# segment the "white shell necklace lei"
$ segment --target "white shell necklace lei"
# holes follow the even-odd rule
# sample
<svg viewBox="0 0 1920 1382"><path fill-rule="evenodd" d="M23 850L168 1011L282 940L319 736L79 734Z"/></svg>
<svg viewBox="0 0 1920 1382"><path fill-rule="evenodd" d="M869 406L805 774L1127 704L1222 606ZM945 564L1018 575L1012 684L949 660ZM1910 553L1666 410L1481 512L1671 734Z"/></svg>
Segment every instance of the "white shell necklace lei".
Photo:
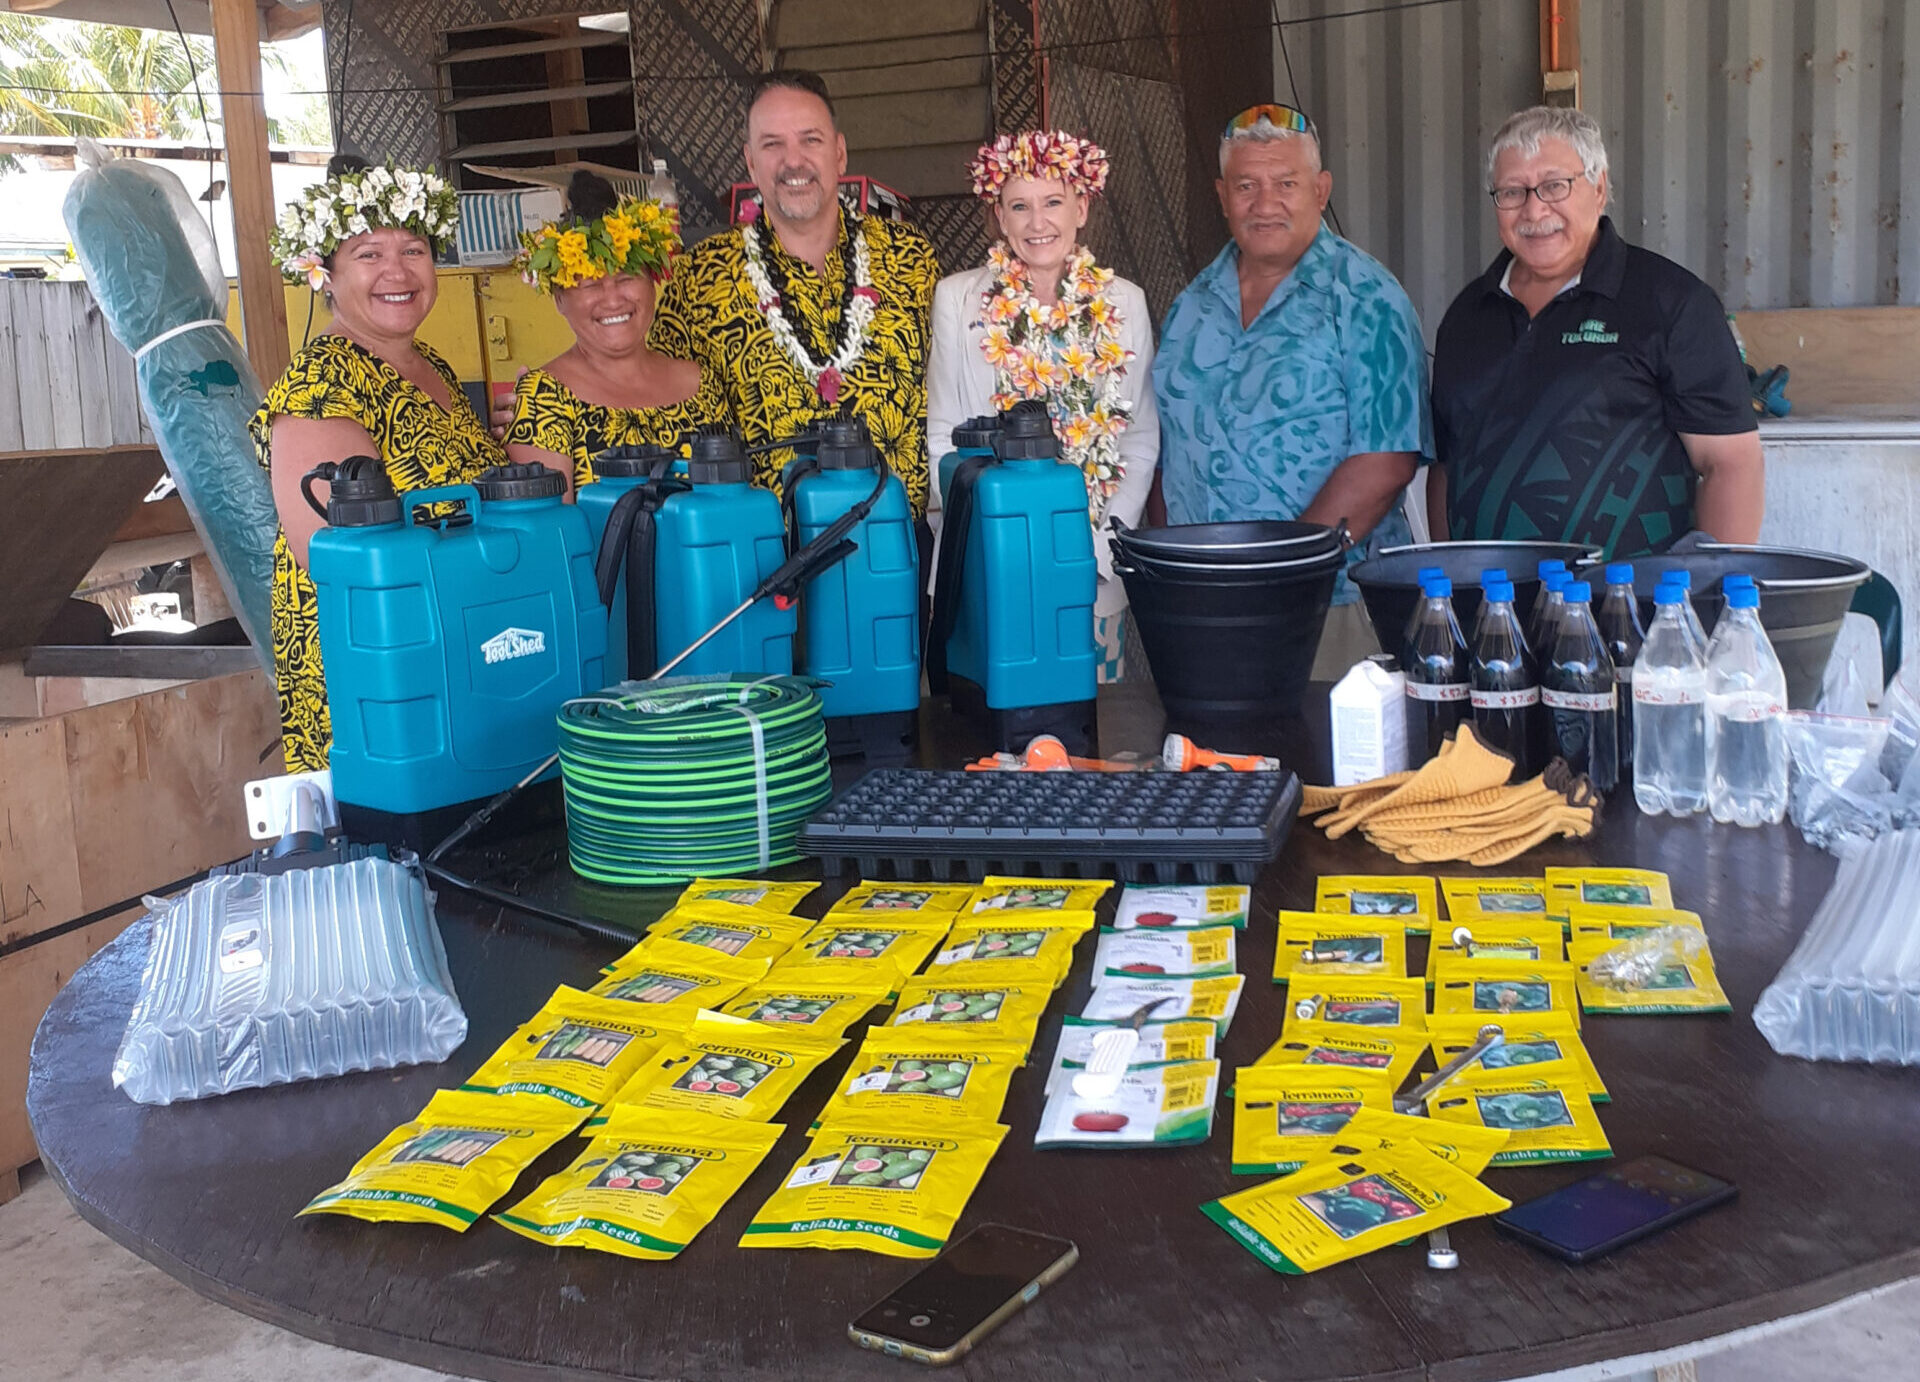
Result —
<svg viewBox="0 0 1920 1382"><path fill-rule="evenodd" d="M817 361L808 346L802 342L784 313L782 301L767 271L757 227L751 224L741 227L746 277L775 342L812 385L824 404L836 404L844 381L844 373L864 352L879 300L871 284L871 261L863 224L856 219L849 237L852 243L851 287L841 323L839 345L825 361Z"/></svg>

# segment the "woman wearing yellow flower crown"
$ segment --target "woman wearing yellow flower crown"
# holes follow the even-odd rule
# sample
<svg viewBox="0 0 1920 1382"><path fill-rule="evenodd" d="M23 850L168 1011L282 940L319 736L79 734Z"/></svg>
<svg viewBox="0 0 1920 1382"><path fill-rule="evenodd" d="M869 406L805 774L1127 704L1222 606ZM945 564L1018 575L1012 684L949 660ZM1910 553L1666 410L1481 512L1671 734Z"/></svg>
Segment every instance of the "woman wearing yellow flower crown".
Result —
<svg viewBox="0 0 1920 1382"><path fill-rule="evenodd" d="M327 768L331 735L319 641L315 588L305 568L309 541L324 522L301 496L300 479L318 463L359 455L379 456L397 492L469 481L506 459L444 360L415 336L438 296L433 256L453 240L458 198L447 182L429 173L337 155L326 178L284 211L270 239L285 278L326 294L334 316L326 331L303 348L271 388L249 426L260 464L269 471L281 531L276 542L271 607L274 654L285 763L291 773Z"/></svg>
<svg viewBox="0 0 1920 1382"><path fill-rule="evenodd" d="M1039 130L1003 136L981 148L971 166L975 192L992 206L1002 234L986 266L946 277L936 286L929 364L929 443L934 452L944 450L955 426L970 416L1001 411L1024 398L1047 401L1064 459L1081 467L1086 483L1100 577L1095 609L1095 638L1100 650L1100 681L1120 680L1126 666L1126 591L1112 571L1107 535L1114 518L1133 526L1145 506L1158 457L1159 427L1151 381L1152 333L1145 296L1136 285L1095 264L1093 254L1077 241L1109 170L1104 150L1064 132Z"/></svg>
<svg viewBox="0 0 1920 1382"><path fill-rule="evenodd" d="M568 216L524 237L519 264L528 283L549 294L576 337L574 346L542 367L523 374L516 387L514 417L504 436L511 461L536 461L567 473L575 487L595 482L594 457L612 446L652 443L675 449L682 434L724 415L716 384L696 363L675 359L646 348L646 338L654 316L656 285L667 277L679 243L675 213L652 200L620 199L607 179L576 171L568 190Z"/></svg>

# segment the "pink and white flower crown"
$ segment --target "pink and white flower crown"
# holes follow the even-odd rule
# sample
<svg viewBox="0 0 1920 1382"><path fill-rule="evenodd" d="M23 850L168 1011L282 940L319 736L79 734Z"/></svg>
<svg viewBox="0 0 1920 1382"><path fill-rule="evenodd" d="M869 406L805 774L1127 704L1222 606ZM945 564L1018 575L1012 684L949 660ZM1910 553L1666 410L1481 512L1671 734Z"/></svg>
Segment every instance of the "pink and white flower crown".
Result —
<svg viewBox="0 0 1920 1382"><path fill-rule="evenodd" d="M1096 196L1105 188L1110 166L1104 148L1064 131L1029 130L1016 135L1002 135L980 148L970 167L975 194L985 200L996 201L1006 181L1014 177L1064 181L1074 191Z"/></svg>

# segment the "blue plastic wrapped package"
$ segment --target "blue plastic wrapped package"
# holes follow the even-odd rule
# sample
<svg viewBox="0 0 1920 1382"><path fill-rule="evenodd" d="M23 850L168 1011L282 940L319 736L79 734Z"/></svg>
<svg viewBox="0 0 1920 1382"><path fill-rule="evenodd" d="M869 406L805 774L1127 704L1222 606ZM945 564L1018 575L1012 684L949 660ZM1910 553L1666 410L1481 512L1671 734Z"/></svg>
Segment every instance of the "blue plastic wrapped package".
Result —
<svg viewBox="0 0 1920 1382"><path fill-rule="evenodd" d="M141 398L157 443L236 614L269 675L273 672L269 594L277 518L266 473L258 466L246 424L263 399L263 390L238 342L225 324L227 289L212 237L179 177L146 161L110 158L93 140L79 141L85 169L73 181L62 210L79 261L111 331L135 357Z"/></svg>
<svg viewBox="0 0 1920 1382"><path fill-rule="evenodd" d="M445 1059L464 1041L469 1026L453 987L424 875L415 861L363 858L318 868L209 877L171 901L151 901L152 934L140 991L112 1069L113 1082L137 1102L162 1104L252 1088Z"/></svg>

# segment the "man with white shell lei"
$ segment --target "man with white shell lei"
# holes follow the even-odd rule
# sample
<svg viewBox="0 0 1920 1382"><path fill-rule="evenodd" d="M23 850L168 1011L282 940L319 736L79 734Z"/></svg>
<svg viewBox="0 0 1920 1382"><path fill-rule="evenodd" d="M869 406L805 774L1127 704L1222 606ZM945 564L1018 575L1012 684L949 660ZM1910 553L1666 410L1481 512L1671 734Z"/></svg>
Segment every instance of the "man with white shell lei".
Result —
<svg viewBox="0 0 1920 1382"><path fill-rule="evenodd" d="M765 211L758 220L703 240L676 263L662 295L648 345L667 354L697 361L716 376L733 423L749 444L790 435L846 406L866 421L882 456L903 482L917 517L927 508L926 381L930 310L939 265L930 242L910 225L844 212L836 193L848 156L824 82L813 72L783 70L758 77L749 109L745 158ZM793 453L784 449L757 457L756 481L773 489Z"/></svg>

